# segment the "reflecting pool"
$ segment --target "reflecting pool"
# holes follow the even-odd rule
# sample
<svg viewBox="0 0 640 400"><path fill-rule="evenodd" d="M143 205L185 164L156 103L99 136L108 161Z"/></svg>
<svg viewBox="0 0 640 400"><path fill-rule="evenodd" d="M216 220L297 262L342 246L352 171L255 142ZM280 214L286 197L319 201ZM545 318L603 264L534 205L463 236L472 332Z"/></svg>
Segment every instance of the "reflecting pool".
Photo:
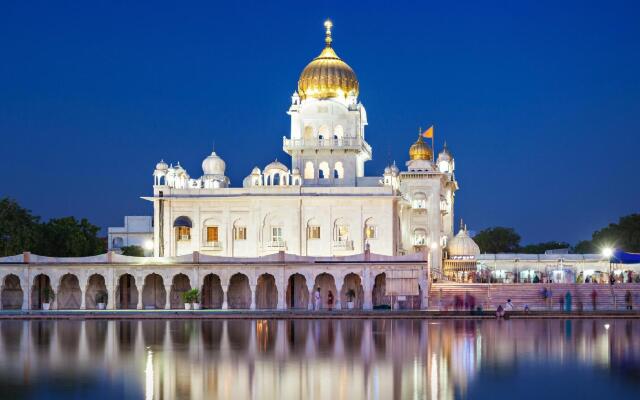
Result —
<svg viewBox="0 0 640 400"><path fill-rule="evenodd" d="M640 320L306 320L210 320L80 321L68 320L0 321L0 398L99 399L461 399L640 398Z"/></svg>

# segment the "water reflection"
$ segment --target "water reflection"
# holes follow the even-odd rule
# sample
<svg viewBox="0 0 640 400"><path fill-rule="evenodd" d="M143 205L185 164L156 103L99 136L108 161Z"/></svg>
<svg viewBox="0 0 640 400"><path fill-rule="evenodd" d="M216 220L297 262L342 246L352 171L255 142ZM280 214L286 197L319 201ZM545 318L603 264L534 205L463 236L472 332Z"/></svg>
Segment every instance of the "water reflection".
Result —
<svg viewBox="0 0 640 400"><path fill-rule="evenodd" d="M228 399L256 398L267 399L400 399L513 398L533 393L522 388L534 388L537 382L559 386L554 390L545 390L545 398L563 397L563 387L572 387L571 392L586 390L589 397L618 395L624 397L640 390L640 320L514 320L510 321L448 320L241 320L43 321L0 321L0 393L11 393L13 398L38 398L45 392L48 398L65 398Z"/></svg>

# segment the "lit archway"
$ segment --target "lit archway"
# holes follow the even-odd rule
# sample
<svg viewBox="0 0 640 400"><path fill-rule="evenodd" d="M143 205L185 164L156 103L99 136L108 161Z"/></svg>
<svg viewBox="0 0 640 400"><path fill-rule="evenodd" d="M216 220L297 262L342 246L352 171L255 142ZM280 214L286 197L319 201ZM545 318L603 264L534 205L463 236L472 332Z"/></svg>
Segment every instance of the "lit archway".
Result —
<svg viewBox="0 0 640 400"><path fill-rule="evenodd" d="M153 273L145 277L142 293L142 298L143 308L148 309L164 309L166 302L166 290L165 290L162 277L157 274Z"/></svg>
<svg viewBox="0 0 640 400"><path fill-rule="evenodd" d="M339 296L336 289L335 280L333 276L327 273L320 273L316 278L314 284L312 302L315 302L315 293L319 287L320 289L320 308L329 308L328 298L329 300L329 293L333 294L333 302L332 307L335 308L338 300ZM314 303L314 309L316 306Z"/></svg>
<svg viewBox="0 0 640 400"><path fill-rule="evenodd" d="M2 305L2 309L7 310L13 310L22 308L23 298L23 291L21 287L19 277L13 274L10 274L5 277L2 287L1 297Z"/></svg>
<svg viewBox="0 0 640 400"><path fill-rule="evenodd" d="M354 273L348 273L344 278L340 296L343 308L346 308L349 301L353 301L353 309L361 309L363 305L364 297L364 292L360 276ZM353 297L348 296L351 294Z"/></svg>
<svg viewBox="0 0 640 400"><path fill-rule="evenodd" d="M257 282L255 300L257 309L277 309L278 288L277 290L275 279L273 275L265 273L259 276Z"/></svg>
<svg viewBox="0 0 640 400"><path fill-rule="evenodd" d="M209 274L205 276L201 295L202 307L208 309L221 309L224 299L224 293L222 289L220 278L217 274Z"/></svg>
<svg viewBox="0 0 640 400"><path fill-rule="evenodd" d="M108 299L108 295L105 283L105 280L103 276L98 274L94 274L89 277L87 284L87 287L85 291L85 305L87 309L97 309L97 303L102 303L106 305L110 299Z"/></svg>
<svg viewBox="0 0 640 400"><path fill-rule="evenodd" d="M174 276L170 292L170 308L175 309L184 309L184 304L183 293L184 293L191 289L189 278L184 274L181 273Z"/></svg>
<svg viewBox="0 0 640 400"><path fill-rule="evenodd" d="M136 309L139 295L137 286L136 285L135 278L130 274L124 274L119 277L118 281L118 285L116 291L116 307L119 309Z"/></svg>
<svg viewBox="0 0 640 400"><path fill-rule="evenodd" d="M248 277L240 272L231 277L228 288L227 296L229 309L249 309L251 304L251 291Z"/></svg>
<svg viewBox="0 0 640 400"><path fill-rule="evenodd" d="M290 276L288 280L286 295L286 300L287 308L292 309L307 309L309 302L309 293L305 277L299 273L295 273Z"/></svg>

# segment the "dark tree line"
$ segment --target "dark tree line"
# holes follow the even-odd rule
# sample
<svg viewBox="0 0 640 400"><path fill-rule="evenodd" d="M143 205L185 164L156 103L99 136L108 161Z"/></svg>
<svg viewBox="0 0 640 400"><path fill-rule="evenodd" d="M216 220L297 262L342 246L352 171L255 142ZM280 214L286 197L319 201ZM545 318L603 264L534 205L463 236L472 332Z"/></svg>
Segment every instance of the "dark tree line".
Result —
<svg viewBox="0 0 640 400"><path fill-rule="evenodd" d="M42 223L40 217L32 215L31 211L21 207L17 202L9 198L1 198L0 203L0 256L5 256L19 254L25 251L29 251L35 254L57 257L75 257L96 255L106 252L106 240L97 236L100 228L92 224L85 218L78 220L74 217L54 218Z"/></svg>
<svg viewBox="0 0 640 400"><path fill-rule="evenodd" d="M600 253L604 247L611 247L630 252L640 252L640 214L630 214L619 219L618 223L612 223L605 227L594 232L591 239L582 241L573 246L566 242L551 241L525 245L520 245L521 237L513 228L503 227L493 227L482 230L473 238L479 246L482 253L517 253L540 254L548 250L569 248L571 252L580 254L593 253Z"/></svg>

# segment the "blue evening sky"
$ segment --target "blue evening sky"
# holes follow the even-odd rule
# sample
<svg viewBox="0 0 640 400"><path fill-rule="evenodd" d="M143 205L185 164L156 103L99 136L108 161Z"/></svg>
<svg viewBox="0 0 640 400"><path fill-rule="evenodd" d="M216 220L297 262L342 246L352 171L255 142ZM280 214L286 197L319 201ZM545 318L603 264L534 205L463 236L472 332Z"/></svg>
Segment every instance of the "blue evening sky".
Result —
<svg viewBox="0 0 640 400"><path fill-rule="evenodd" d="M227 174L236 187L255 165L262 167L275 158L289 160L280 147L290 125L286 112L301 69L323 49L323 20L330 16L334 23L334 48L356 70L361 86L360 98L368 112L367 139L374 149L374 159L366 164L367 175L379 175L391 159L403 167L419 126L435 125L437 149L446 140L455 157L460 188L456 198L456 219L462 216L473 230L498 225L515 227L525 242L549 240L577 241L622 215L640 211L640 1L350 1L279 2L5 1L0 2L0 159L3 166L0 196L10 196L45 218L70 215L87 218L103 227L121 225L123 215L151 214L151 204L138 198L151 193L153 167L159 159L182 163L194 178L201 175L201 162L213 145L227 163Z"/></svg>

